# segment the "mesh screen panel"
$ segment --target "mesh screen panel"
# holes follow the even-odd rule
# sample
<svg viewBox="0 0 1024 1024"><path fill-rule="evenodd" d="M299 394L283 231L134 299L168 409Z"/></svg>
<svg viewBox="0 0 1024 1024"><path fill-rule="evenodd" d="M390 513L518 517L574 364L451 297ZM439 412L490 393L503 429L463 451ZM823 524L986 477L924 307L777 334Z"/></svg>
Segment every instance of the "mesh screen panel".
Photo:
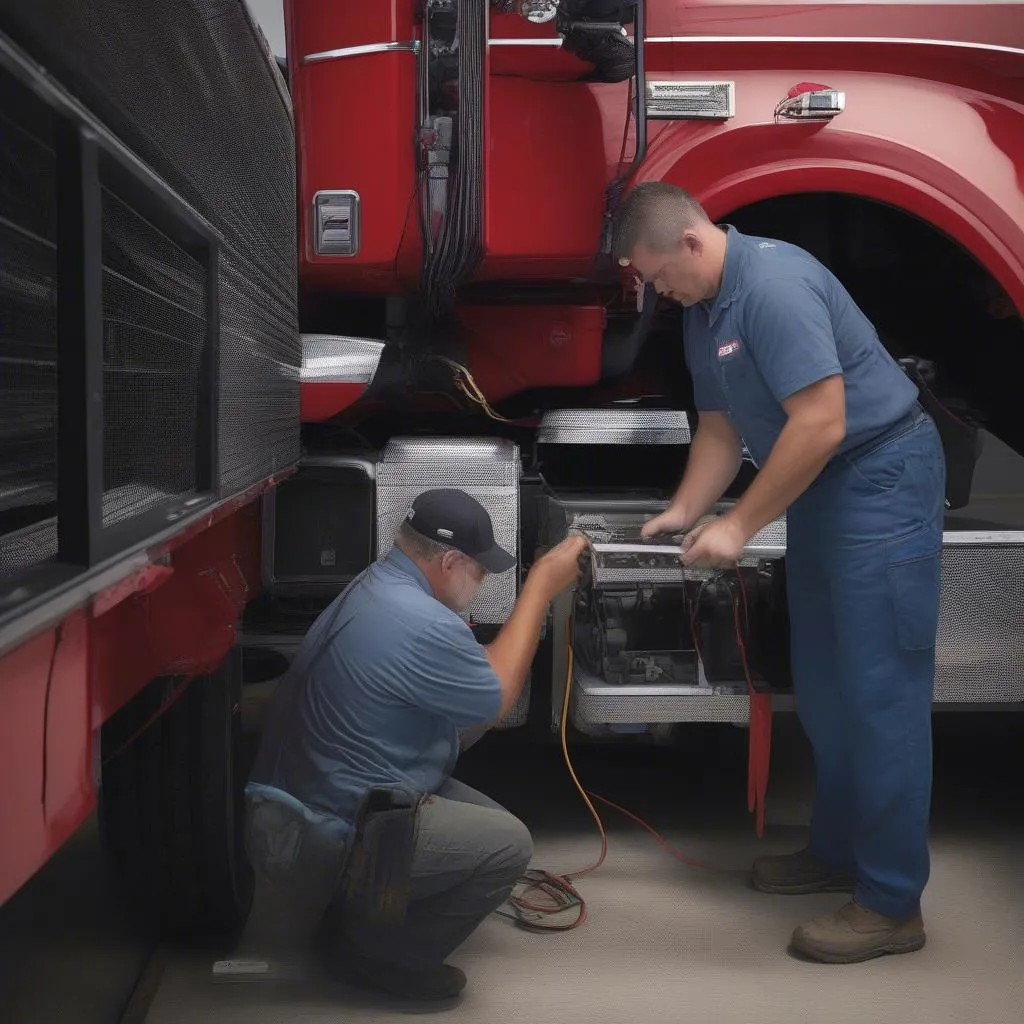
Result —
<svg viewBox="0 0 1024 1024"><path fill-rule="evenodd" d="M942 595L936 653L936 700L948 702L1024 701L1024 591L1022 567L1024 560L1024 543L986 545L945 545L942 562Z"/></svg>
<svg viewBox="0 0 1024 1024"><path fill-rule="evenodd" d="M107 526L151 509L171 495L182 495L195 488L196 422L202 354L206 343L205 269L191 256L106 189L103 202L104 422L103 426L104 496L103 524Z"/></svg>
<svg viewBox="0 0 1024 1024"><path fill-rule="evenodd" d="M37 525L53 515L56 492L57 390L55 160L52 127L45 110L18 84L5 77L0 82L0 579L17 569L43 562L56 552L56 538L37 538Z"/></svg>
<svg viewBox="0 0 1024 1024"><path fill-rule="evenodd" d="M279 75L250 19L243 0L153 0L68 2L64 0L0 0L0 30L42 65L174 191L221 232L224 242L220 260L220 480L227 493L235 492L297 461L299 452L299 340L296 305L295 149L290 112ZM107 297L133 313L133 341L112 340L108 314L107 340L122 361L131 348L133 366L148 368L155 378L165 365L155 338L168 324L167 301L172 300L192 311L188 275L180 279L178 257L158 248L164 258L146 262L134 253L129 281L147 286L164 301L142 300L139 286ZM174 393L144 415L125 397L117 398L128 421L155 422L161 433L151 443L162 462L158 479L141 479L137 450L123 457L133 468L107 466L122 487L131 484L173 492L185 484L168 441L181 427L184 414L169 407L186 393L187 368L180 368L170 387ZM191 311L175 322L174 343L179 355L188 350L195 325ZM124 508L146 507L147 499L129 486ZM110 237L127 224L116 212L106 218ZM107 364L106 383L113 388L113 362Z"/></svg>
<svg viewBox="0 0 1024 1024"><path fill-rule="evenodd" d="M507 551L518 554L520 457L518 447L509 441L459 438L393 438L386 446L377 467L377 553L382 556L391 549L395 532L402 522L414 498L423 491L446 487L459 488L471 495L487 510L491 518L495 541ZM518 572L517 568L501 574L488 574L466 612L480 623L504 623L512 611L517 595Z"/></svg>

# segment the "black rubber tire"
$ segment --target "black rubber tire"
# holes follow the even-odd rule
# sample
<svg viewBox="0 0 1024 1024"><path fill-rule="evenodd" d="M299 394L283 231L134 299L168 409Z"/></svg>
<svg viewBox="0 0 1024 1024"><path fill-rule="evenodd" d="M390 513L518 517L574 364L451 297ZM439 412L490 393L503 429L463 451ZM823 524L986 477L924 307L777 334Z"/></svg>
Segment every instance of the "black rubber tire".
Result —
<svg viewBox="0 0 1024 1024"><path fill-rule="evenodd" d="M236 647L216 673L192 681L183 695L161 716L103 768L100 802L101 828L111 859L133 910L147 929L162 937L189 939L234 935L245 923L252 901L253 875L243 847L244 779L239 762L241 727L241 654Z"/></svg>

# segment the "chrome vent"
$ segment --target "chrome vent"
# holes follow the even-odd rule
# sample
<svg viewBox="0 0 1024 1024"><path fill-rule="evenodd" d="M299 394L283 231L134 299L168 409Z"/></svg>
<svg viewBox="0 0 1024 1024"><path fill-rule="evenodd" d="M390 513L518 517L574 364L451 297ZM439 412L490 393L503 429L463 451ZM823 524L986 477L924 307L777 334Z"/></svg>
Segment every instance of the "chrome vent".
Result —
<svg viewBox="0 0 1024 1024"><path fill-rule="evenodd" d="M735 113L735 83L730 81L647 81L646 86L646 112L649 119L731 119Z"/></svg>
<svg viewBox="0 0 1024 1024"><path fill-rule="evenodd" d="M357 192L348 190L318 192L313 199L314 246L316 255L353 256L358 254L360 247L360 198Z"/></svg>

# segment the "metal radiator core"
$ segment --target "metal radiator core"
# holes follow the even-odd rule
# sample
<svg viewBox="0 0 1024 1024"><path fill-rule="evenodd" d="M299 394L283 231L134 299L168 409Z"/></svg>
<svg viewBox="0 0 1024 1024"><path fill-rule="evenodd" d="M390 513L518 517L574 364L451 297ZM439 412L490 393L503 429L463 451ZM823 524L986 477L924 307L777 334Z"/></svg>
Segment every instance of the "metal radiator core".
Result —
<svg viewBox="0 0 1024 1024"><path fill-rule="evenodd" d="M497 543L511 553L518 554L520 453L518 446L506 440L465 438L393 438L386 446L377 467L377 555L383 555L391 548L394 536L415 497L426 490L445 487L458 488L475 497L490 513ZM510 615L517 596L518 568L499 575L488 575L465 615L483 624L502 624Z"/></svg>

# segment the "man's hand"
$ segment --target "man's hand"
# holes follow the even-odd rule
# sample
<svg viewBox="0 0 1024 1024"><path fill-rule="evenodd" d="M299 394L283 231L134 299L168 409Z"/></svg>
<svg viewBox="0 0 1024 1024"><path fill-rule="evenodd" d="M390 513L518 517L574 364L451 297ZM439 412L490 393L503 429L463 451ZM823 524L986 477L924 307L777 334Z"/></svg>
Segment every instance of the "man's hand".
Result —
<svg viewBox="0 0 1024 1024"><path fill-rule="evenodd" d="M589 539L581 535L570 535L538 559L530 569L529 580L535 580L550 600L574 584L580 577L580 558L590 547Z"/></svg>
<svg viewBox="0 0 1024 1024"><path fill-rule="evenodd" d="M700 568L724 568L736 565L748 538L739 524L728 515L723 515L693 530L684 538L681 549L680 561L685 565Z"/></svg>
<svg viewBox="0 0 1024 1024"><path fill-rule="evenodd" d="M668 534L675 534L683 531L692 524L688 511L678 507L669 507L666 511L656 516L644 524L641 529L641 538L646 539Z"/></svg>
<svg viewBox="0 0 1024 1024"><path fill-rule="evenodd" d="M504 717L518 700L531 662L536 651L541 630L550 604L556 596L575 582L581 573L580 559L591 544L585 536L571 535L541 557L533 564L511 614L495 638L484 650L501 684L502 698L499 719Z"/></svg>
<svg viewBox="0 0 1024 1024"><path fill-rule="evenodd" d="M735 478L740 467L740 439L727 414L723 412L706 411L700 413L697 429L691 446L683 479L669 507L642 527L641 536L646 539L662 535L682 532L698 521L713 504L718 501Z"/></svg>

